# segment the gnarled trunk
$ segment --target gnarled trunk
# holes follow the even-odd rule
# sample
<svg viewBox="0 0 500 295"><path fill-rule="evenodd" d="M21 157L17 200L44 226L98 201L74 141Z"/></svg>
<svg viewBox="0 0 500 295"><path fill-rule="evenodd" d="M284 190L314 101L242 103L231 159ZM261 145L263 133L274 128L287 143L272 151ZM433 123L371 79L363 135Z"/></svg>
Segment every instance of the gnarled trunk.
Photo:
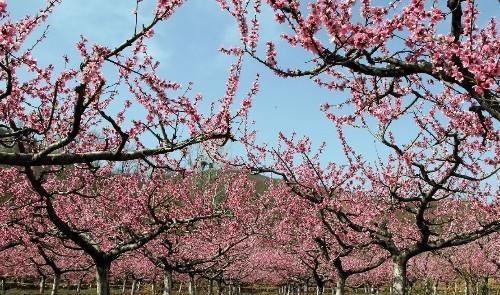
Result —
<svg viewBox="0 0 500 295"><path fill-rule="evenodd" d="M166 270L164 274L163 283L163 295L172 295L172 271L168 270Z"/></svg>
<svg viewBox="0 0 500 295"><path fill-rule="evenodd" d="M110 264L109 262L107 263L96 264L96 275L97 295L110 295L109 280Z"/></svg>
<svg viewBox="0 0 500 295"><path fill-rule="evenodd" d="M405 295L407 294L406 290L407 280L407 260L402 257L393 257L393 283L392 281L393 293L395 295Z"/></svg>

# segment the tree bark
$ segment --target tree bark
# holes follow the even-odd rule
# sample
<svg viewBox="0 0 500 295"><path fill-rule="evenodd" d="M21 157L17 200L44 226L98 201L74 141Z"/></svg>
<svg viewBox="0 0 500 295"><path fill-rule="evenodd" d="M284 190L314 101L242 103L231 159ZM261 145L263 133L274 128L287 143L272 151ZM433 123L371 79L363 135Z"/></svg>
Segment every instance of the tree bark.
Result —
<svg viewBox="0 0 500 295"><path fill-rule="evenodd" d="M39 287L39 294L43 294L45 290L45 284L46 278L45 276L41 276L40 278Z"/></svg>
<svg viewBox="0 0 500 295"><path fill-rule="evenodd" d="M131 290L130 294L133 295L135 294L136 288L137 280L134 279L132 283Z"/></svg>
<svg viewBox="0 0 500 295"><path fill-rule="evenodd" d="M125 274L123 281L122 288L122 294L125 294L126 291L127 277Z"/></svg>
<svg viewBox="0 0 500 295"><path fill-rule="evenodd" d="M3 294L1 295L5 294L6 290L5 289L5 278L0 278L0 294Z"/></svg>
<svg viewBox="0 0 500 295"><path fill-rule="evenodd" d="M424 282L424 295L431 295L431 291L430 284L431 283L427 278Z"/></svg>
<svg viewBox="0 0 500 295"><path fill-rule="evenodd" d="M212 295L213 291L212 292L213 288L213 281L210 277L207 282L207 295Z"/></svg>
<svg viewBox="0 0 500 295"><path fill-rule="evenodd" d="M490 291L489 286L489 277L484 275L483 280L481 287L481 295L489 295Z"/></svg>
<svg viewBox="0 0 500 295"><path fill-rule="evenodd" d="M170 270L166 270L164 274L163 283L163 295L172 295L172 271Z"/></svg>
<svg viewBox="0 0 500 295"><path fill-rule="evenodd" d="M335 295L345 295L345 289L346 281L346 277L342 276L343 275L338 275L336 279L336 282Z"/></svg>
<svg viewBox="0 0 500 295"><path fill-rule="evenodd" d="M465 280L464 287L464 295L470 295L470 280L466 278Z"/></svg>
<svg viewBox="0 0 500 295"><path fill-rule="evenodd" d="M393 288L393 294L396 295L406 295L407 293L406 287L407 283L407 260L401 257L394 257L393 260L393 280L392 284Z"/></svg>
<svg viewBox="0 0 500 295"><path fill-rule="evenodd" d="M189 295L196 295L197 292L196 291L195 277L194 274L189 274Z"/></svg>
<svg viewBox="0 0 500 295"><path fill-rule="evenodd" d="M53 278L53 282L51 291L51 295L57 295L58 290L60 282L60 276L62 276L58 273L55 273Z"/></svg>
<svg viewBox="0 0 500 295"><path fill-rule="evenodd" d="M439 281L437 280L435 280L432 287L432 295L437 295L438 293Z"/></svg>
<svg viewBox="0 0 500 295"><path fill-rule="evenodd" d="M81 288L83 281L83 280L84 279L80 278L78 283L76 293L79 294L81 293Z"/></svg>
<svg viewBox="0 0 500 295"><path fill-rule="evenodd" d="M110 264L109 262L107 263L96 264L96 279L97 291L97 295L110 295L109 278Z"/></svg>
<svg viewBox="0 0 500 295"><path fill-rule="evenodd" d="M217 295L222 295L222 278L218 277L220 278L217 278Z"/></svg>

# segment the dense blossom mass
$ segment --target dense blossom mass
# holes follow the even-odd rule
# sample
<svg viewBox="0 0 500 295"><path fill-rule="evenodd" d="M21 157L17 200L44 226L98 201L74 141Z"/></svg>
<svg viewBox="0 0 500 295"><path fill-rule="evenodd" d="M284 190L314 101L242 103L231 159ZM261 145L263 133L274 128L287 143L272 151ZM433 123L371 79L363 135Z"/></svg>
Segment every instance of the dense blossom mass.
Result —
<svg viewBox="0 0 500 295"><path fill-rule="evenodd" d="M65 287L78 292L91 288L100 295L108 295L117 290L157 294L198 293L235 295L244 292L275 292L280 295L323 294L330 288L336 294L385 292L396 295L449 292L488 295L500 278L500 226L499 171L500 151L499 46L496 19L485 19L474 0L405 0L386 2L363 0L214 0L238 25L241 43L219 50L235 59L229 70L223 96L212 100L194 92L196 83L184 85L160 75L160 64L147 45L161 22L167 22L185 0L157 0L144 18L143 0L131 1L136 27L124 41L107 47L81 36L74 49L79 57L57 56L52 64L43 64L34 56L49 34L43 27L62 1L50 0L40 9L18 20L10 15L8 1L0 1L0 213L0 292L19 292L19 288L38 288L42 295L50 282L51 294L61 293ZM280 78L310 77L308 82L330 91L333 97L317 108L326 118L324 128L335 130L341 150L331 152L324 143L319 146L306 134L278 132L276 144L261 142L253 126L252 103L260 88L259 73L246 91L239 89L244 63L255 63ZM351 142L355 130L366 131L369 142L378 142L375 160L362 154ZM261 36L270 20L283 30L275 39L264 40ZM224 151L224 145L243 147L235 156Z"/></svg>

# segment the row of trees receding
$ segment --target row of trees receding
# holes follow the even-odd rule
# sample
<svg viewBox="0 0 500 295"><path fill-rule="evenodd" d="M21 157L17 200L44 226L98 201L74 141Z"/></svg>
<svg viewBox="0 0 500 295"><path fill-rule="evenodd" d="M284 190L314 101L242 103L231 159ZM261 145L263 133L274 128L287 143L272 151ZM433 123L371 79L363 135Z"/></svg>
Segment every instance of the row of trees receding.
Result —
<svg viewBox="0 0 500 295"><path fill-rule="evenodd" d="M147 24L138 21L143 1L134 0L135 28L128 39L110 48L82 38L76 45L79 58L64 57L64 66L41 63L34 57L48 35L43 26L62 1L50 0L38 12L20 19L11 18L5 1L0 0L0 266L1 290L37 281L43 294L47 278L52 278L52 294L56 294L63 284L72 285L79 293L85 285L95 287L98 295L108 295L116 283L135 292L142 283L151 285L152 293L175 294L174 283L187 285L190 295L195 295L201 278L207 294L239 294L242 287L266 286L283 295L307 294L311 285L321 295L328 286L339 295L364 289L370 295L384 289L395 295L405 295L417 289L436 294L442 289L456 291L461 281L466 294L488 294L491 280L498 279L500 261L499 138L500 100L498 96L500 44L497 40L495 20L484 20L474 0L422 1L396 1L380 7L368 1L340 0L234 1L216 0L224 12L236 19L242 43L220 50L236 59L229 71L224 95L207 106L201 94L192 95L193 83L186 87L160 76L160 64L146 46L159 22L166 22L185 1L158 0ZM315 146L307 135L279 133L276 145L259 142L252 126L251 104L260 87L257 79L240 98L239 86L243 63L255 61L281 78L307 77L318 86L346 99L335 98L320 107L337 136L338 152ZM260 40L260 22L271 12L283 31L278 40ZM378 151L365 156L353 143L354 136L364 136ZM233 157L222 150L226 144L241 145L244 151ZM291 56L306 61L306 69L282 62ZM259 52L262 41L267 45L264 53Z"/></svg>

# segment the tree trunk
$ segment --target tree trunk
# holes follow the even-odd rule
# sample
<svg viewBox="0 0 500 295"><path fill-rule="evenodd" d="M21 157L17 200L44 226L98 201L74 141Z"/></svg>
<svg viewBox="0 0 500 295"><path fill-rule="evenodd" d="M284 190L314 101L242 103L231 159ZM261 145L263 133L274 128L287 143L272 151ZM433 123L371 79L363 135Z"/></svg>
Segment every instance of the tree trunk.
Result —
<svg viewBox="0 0 500 295"><path fill-rule="evenodd" d="M424 295L431 295L430 286L430 282L427 278L424 282Z"/></svg>
<svg viewBox="0 0 500 295"><path fill-rule="evenodd" d="M134 295L136 290L137 280L134 279L132 283L131 290L130 294L133 295Z"/></svg>
<svg viewBox="0 0 500 295"><path fill-rule="evenodd" d="M409 282L411 281L406 280L406 285L407 283L406 290L407 295L411 295L413 291L414 286L414 282Z"/></svg>
<svg viewBox="0 0 500 295"><path fill-rule="evenodd" d="M110 263L104 263L100 264L96 264L96 279L97 291L97 295L110 295L109 280Z"/></svg>
<svg viewBox="0 0 500 295"><path fill-rule="evenodd" d="M156 295L156 282L153 280L151 284L151 289L152 295Z"/></svg>
<svg viewBox="0 0 500 295"><path fill-rule="evenodd" d="M489 286L489 277L484 275L483 280L481 287L481 295L489 295L490 291Z"/></svg>
<svg viewBox="0 0 500 295"><path fill-rule="evenodd" d="M163 283L164 288L163 289L163 295L172 295L172 271L168 270L166 270L164 274Z"/></svg>
<svg viewBox="0 0 500 295"><path fill-rule="evenodd" d="M470 284L470 280L466 278L465 280L464 287L464 295L470 295L470 289L471 291Z"/></svg>
<svg viewBox="0 0 500 295"><path fill-rule="evenodd" d="M346 281L346 277L341 275L338 275L336 279L336 282L335 295L345 295L345 289Z"/></svg>
<svg viewBox="0 0 500 295"><path fill-rule="evenodd" d="M432 295L438 295L438 293L439 281L437 280L435 280L432 287Z"/></svg>
<svg viewBox="0 0 500 295"><path fill-rule="evenodd" d="M405 295L407 294L406 290L407 280L407 260L400 257L394 257L393 260L393 280L392 284L393 288L393 294L396 295Z"/></svg>
<svg viewBox="0 0 500 295"><path fill-rule="evenodd" d="M178 293L180 294L182 290L183 285L182 281L179 286Z"/></svg>
<svg viewBox="0 0 500 295"><path fill-rule="evenodd" d="M60 282L60 275L59 273L55 273L54 275L52 288L51 293L51 295L55 295L57 294Z"/></svg>
<svg viewBox="0 0 500 295"><path fill-rule="evenodd" d="M126 291L127 277L125 274L123 281L122 288L122 294L124 295Z"/></svg>
<svg viewBox="0 0 500 295"><path fill-rule="evenodd" d="M3 294L1 295L5 294L6 290L5 289L5 278L0 278L0 294Z"/></svg>
<svg viewBox="0 0 500 295"><path fill-rule="evenodd" d="M81 293L81 288L83 280L84 279L80 278L78 283L76 293L79 294Z"/></svg>
<svg viewBox="0 0 500 295"><path fill-rule="evenodd" d="M43 294L45 290L45 282L46 278L45 276L41 276L40 278L39 287L39 294Z"/></svg>
<svg viewBox="0 0 500 295"><path fill-rule="evenodd" d="M222 295L222 278L218 277L220 278L217 278L217 295Z"/></svg>
<svg viewBox="0 0 500 295"><path fill-rule="evenodd" d="M212 292L213 286L213 281L210 277L207 282L207 295L212 295L213 291Z"/></svg>
<svg viewBox="0 0 500 295"><path fill-rule="evenodd" d="M195 278L194 274L189 274L189 295L196 295L196 291Z"/></svg>

